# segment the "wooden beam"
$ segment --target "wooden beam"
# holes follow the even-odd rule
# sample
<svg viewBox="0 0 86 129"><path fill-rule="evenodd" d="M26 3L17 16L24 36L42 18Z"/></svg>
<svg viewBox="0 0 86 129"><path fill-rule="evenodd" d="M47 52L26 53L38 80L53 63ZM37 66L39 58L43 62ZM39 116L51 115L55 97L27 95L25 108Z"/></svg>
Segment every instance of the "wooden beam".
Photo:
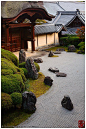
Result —
<svg viewBox="0 0 86 129"><path fill-rule="evenodd" d="M17 24L9 24L9 27L12 28L22 27L26 27L31 26L31 23L19 23L21 24L17 23L19 24L15 23Z"/></svg>
<svg viewBox="0 0 86 129"><path fill-rule="evenodd" d="M5 43L9 43L9 28L10 27L6 26L5 31Z"/></svg>
<svg viewBox="0 0 86 129"><path fill-rule="evenodd" d="M34 27L34 23L32 23L31 28L31 34L32 42L31 40L32 44L32 51L35 51L35 40Z"/></svg>

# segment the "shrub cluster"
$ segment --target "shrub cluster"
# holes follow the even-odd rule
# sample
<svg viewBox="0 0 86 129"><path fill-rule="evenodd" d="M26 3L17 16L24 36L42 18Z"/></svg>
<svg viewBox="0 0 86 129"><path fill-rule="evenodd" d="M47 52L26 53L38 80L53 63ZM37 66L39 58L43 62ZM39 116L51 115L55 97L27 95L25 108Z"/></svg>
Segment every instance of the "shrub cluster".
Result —
<svg viewBox="0 0 86 129"><path fill-rule="evenodd" d="M73 45L77 48L78 48L78 44L81 42L81 38L80 40L78 36L73 36L75 35L71 36L73 35L69 35L65 37L61 37L60 40L61 44L65 46L72 45Z"/></svg>
<svg viewBox="0 0 86 129"><path fill-rule="evenodd" d="M85 42L81 42L77 45L79 46L79 51L80 49L81 53L85 53Z"/></svg>

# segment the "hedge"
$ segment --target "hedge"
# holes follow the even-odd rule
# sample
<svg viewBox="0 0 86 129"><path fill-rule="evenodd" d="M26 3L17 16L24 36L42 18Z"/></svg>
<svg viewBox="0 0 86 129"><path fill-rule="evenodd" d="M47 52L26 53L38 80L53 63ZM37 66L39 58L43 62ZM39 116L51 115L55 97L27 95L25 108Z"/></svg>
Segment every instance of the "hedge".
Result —
<svg viewBox="0 0 86 129"><path fill-rule="evenodd" d="M73 36L69 35L71 36L61 37L60 40L61 44L65 45L63 46L74 45L77 49L78 47L78 45L81 41L82 40L78 38L80 37L74 36Z"/></svg>
<svg viewBox="0 0 86 129"><path fill-rule="evenodd" d="M7 50L5 50L1 48L1 58L4 58L8 60L13 62L15 65L19 67L19 61L15 55L11 52Z"/></svg>
<svg viewBox="0 0 86 129"><path fill-rule="evenodd" d="M2 109L6 109L6 110L11 108L12 106L12 100L10 95L6 93L1 93L1 107Z"/></svg>

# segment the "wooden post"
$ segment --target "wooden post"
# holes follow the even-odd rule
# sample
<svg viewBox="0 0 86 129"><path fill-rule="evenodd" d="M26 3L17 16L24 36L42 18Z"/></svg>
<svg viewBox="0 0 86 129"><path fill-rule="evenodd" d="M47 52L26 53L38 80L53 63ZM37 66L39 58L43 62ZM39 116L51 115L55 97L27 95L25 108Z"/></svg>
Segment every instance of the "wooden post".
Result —
<svg viewBox="0 0 86 129"><path fill-rule="evenodd" d="M32 48L32 52L35 51L35 40L34 27L34 23L32 23L31 26L31 37L32 41L31 39Z"/></svg>
<svg viewBox="0 0 86 129"><path fill-rule="evenodd" d="M9 43L9 27L10 26L6 25L5 36L5 43Z"/></svg>

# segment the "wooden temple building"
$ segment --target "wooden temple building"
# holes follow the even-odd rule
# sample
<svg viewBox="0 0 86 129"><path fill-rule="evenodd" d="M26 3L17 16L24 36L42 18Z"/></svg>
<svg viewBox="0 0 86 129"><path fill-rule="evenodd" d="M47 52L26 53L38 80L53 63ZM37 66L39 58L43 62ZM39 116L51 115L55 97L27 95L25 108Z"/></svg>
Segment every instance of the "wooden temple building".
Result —
<svg viewBox="0 0 86 129"><path fill-rule="evenodd" d="M27 47L27 41L31 41L32 51L35 51L35 39L34 28L36 19L40 19L53 20L51 19L55 17L54 16L47 13L47 11L42 7L41 2L12 2L12 1L8 3L6 3L6 1L2 2L2 9L3 7L2 11L1 24L1 47L4 49L6 49L10 51L17 51L21 49L27 49L28 45ZM5 16L3 15L4 13L4 9L7 9L6 13L8 13L9 14ZM25 19L29 19L31 21L28 23L24 23ZM6 4L9 4L10 5L6 7ZM16 4L18 5L15 5Z"/></svg>

